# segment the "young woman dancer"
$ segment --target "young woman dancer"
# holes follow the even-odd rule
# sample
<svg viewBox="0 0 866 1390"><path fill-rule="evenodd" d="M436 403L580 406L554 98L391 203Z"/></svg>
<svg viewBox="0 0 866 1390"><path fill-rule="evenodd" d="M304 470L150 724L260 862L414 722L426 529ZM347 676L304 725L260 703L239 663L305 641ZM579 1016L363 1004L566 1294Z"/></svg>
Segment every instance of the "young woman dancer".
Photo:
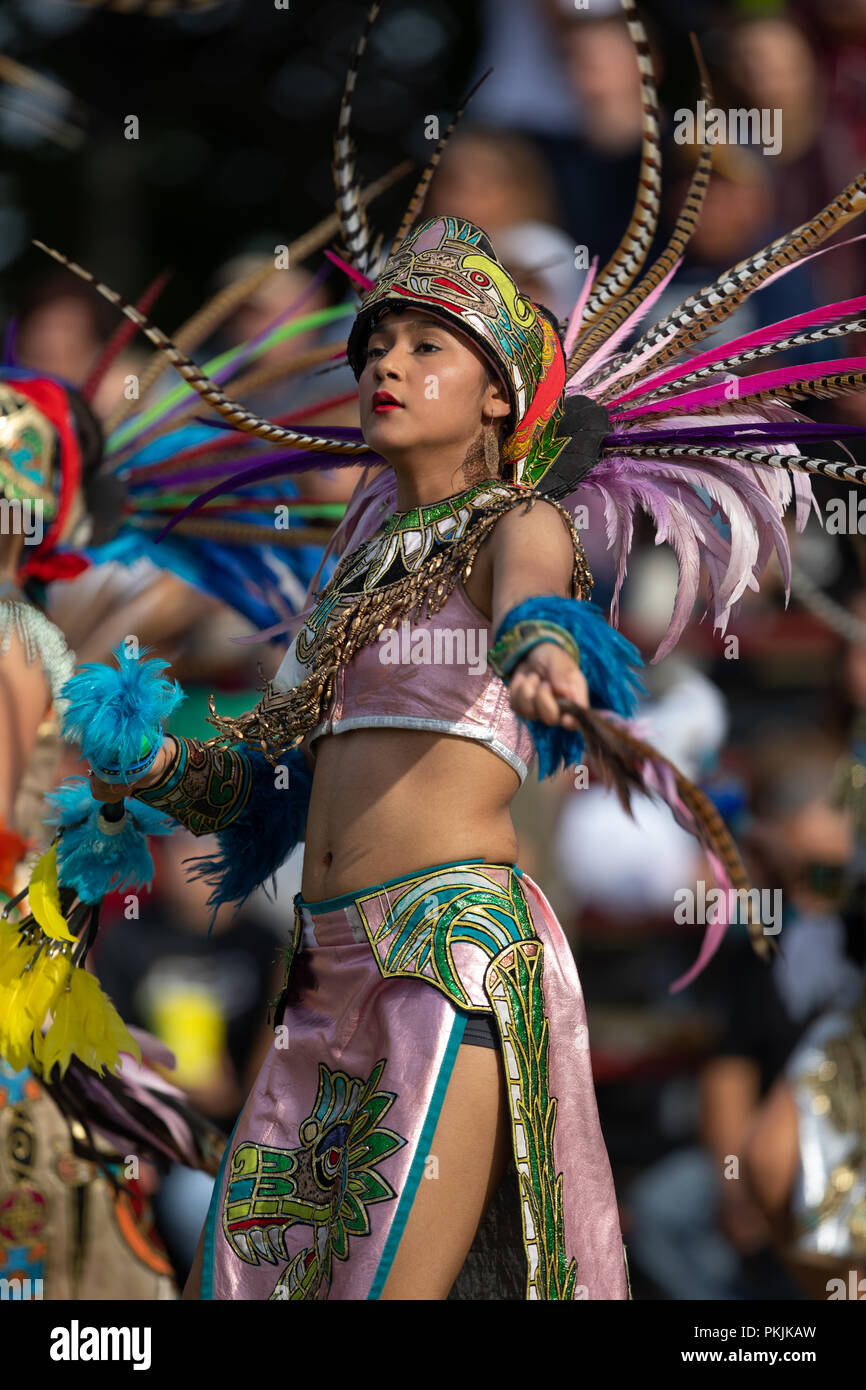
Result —
<svg viewBox="0 0 866 1390"><path fill-rule="evenodd" d="M286 1049L275 1046L235 1132L206 1239L208 1297L447 1298L513 1147L526 1172L527 1297L574 1297L578 1282L594 1297L626 1297L626 1278L614 1192L594 1101L582 998L565 939L539 888L516 865L517 843L508 807L534 756L532 740L516 716L576 728L555 697L588 705L587 681L561 633L553 632L512 670L509 691L487 663L435 664L435 644L426 663L387 665L384 642L369 645L346 671L327 728L304 740L313 776L298 917L307 986L285 1003ZM496 352L417 304L398 302L357 335L362 426L367 442L390 463L397 481L397 509L342 566L319 600L324 613L357 560L369 595L384 564L386 584L438 542L475 558L435 617L411 630L465 638L460 650L483 653L508 610L539 593L580 598L587 580L580 544L567 512L498 478L499 436L514 408ZM171 738L137 795L200 828L226 754ZM506 969L527 977L522 1058L514 1056L507 987L493 983ZM282 666L276 684L295 688L315 658L304 639L318 625L312 620ZM529 1010L541 1006L541 955L545 956L544 989L558 1000L554 1040ZM452 255L488 260L477 236ZM124 791L94 780L95 795L112 799ZM532 326L541 342L550 323L532 310ZM507 1079L500 1044L507 1036L512 1074ZM547 1049L560 1074L551 1095ZM567 1167L568 1195L557 1191Z"/></svg>
<svg viewBox="0 0 866 1390"><path fill-rule="evenodd" d="M300 838L306 850L273 1046L227 1146L187 1296L220 1299L447 1298L511 1154L517 1177L514 1204L525 1299L627 1298L627 1277L610 1169L597 1120L581 986L561 929L542 891L518 866L508 804L537 754L539 776L580 761L585 747L625 785L660 794L705 842L722 883L738 880L737 858L708 802L623 723L634 707L638 655L587 602L592 584L567 501L584 486L603 496L621 586L639 505L677 552L682 576L663 655L689 622L703 564L719 629L747 587L755 587L774 548L788 567L783 510L795 498L800 528L808 516L810 471L861 483L860 469L803 455L797 444L846 431L801 419L786 405L791 396L840 394L864 380L859 358L758 372L730 386L734 368L775 352L861 328L862 299L829 306L693 356L694 346L772 276L783 273L866 208L866 176L861 175L816 217L729 271L622 349L674 270L698 217L712 154L706 146L667 249L632 288L653 239L659 204L657 106L648 51L629 0L623 0L636 42L644 96L644 159L634 217L612 261L590 281L566 324L520 294L480 227L450 216L414 225L436 156L420 182L383 265L357 189L347 128L358 53L347 83L336 144L335 170L346 270L365 293L346 348L359 385L362 433L332 430L327 438L260 419L235 402L134 309L120 305L201 396L238 428L291 450L271 471L283 474L372 454L387 466L356 494L338 531L342 558L313 601L280 668L255 709L237 719L211 714L219 735L206 743L167 736L149 773L118 788L93 778L96 796L113 801L130 790L198 833L217 833L221 854L201 866L215 884L214 903L238 899L268 877ZM679 988L710 958L725 928L710 925L698 960ZM219 485L179 516L227 489Z"/></svg>

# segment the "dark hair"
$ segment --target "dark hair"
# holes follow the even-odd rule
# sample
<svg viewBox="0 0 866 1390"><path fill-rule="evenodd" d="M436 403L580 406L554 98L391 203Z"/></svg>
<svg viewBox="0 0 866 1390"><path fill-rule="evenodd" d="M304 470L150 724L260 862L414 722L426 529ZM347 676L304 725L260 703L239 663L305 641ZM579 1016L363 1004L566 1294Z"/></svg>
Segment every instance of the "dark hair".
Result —
<svg viewBox="0 0 866 1390"><path fill-rule="evenodd" d="M77 435L82 451L82 472L85 479L97 470L102 459L104 439L101 424L88 403L74 390L68 389L68 397Z"/></svg>
<svg viewBox="0 0 866 1390"><path fill-rule="evenodd" d="M68 396L77 434L82 450L82 489L85 508L92 521L93 530L89 544L100 545L113 538L120 526L126 490L125 484L112 474L100 472L104 446L104 436L101 424L89 404L76 391L68 390Z"/></svg>

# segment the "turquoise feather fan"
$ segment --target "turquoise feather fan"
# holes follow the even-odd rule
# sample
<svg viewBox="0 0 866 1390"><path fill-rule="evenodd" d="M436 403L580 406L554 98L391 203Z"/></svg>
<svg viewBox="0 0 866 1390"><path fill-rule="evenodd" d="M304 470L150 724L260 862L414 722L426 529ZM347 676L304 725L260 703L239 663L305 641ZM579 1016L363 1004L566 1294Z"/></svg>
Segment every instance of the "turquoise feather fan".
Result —
<svg viewBox="0 0 866 1390"><path fill-rule="evenodd" d="M58 879L62 886L73 888L81 902L97 903L110 892L149 886L154 874L154 866L146 836L170 834L176 827L173 821L152 807L137 801L128 802L122 824L111 834L105 834L98 823L103 804L93 800L87 779L74 777L66 779L45 797L58 813L47 822L62 830L58 845Z"/></svg>
<svg viewBox="0 0 866 1390"><path fill-rule="evenodd" d="M581 670L588 684L591 704L596 708L609 710L623 718L631 717L635 710L638 694L645 692L639 676L643 663L638 649L621 634L611 627L598 607L588 602L550 595L532 597L515 606L506 614L495 635L497 642L503 633L521 621L540 620L552 622L569 632L579 646ZM538 780L552 775L561 768L580 763L585 751L582 733L559 726L549 726L538 720L527 721L538 758Z"/></svg>
<svg viewBox="0 0 866 1390"><path fill-rule="evenodd" d="M128 655L122 645L113 652L119 669L103 664L91 663L82 666L63 687L61 694L69 703L63 719L63 737L79 742L83 755L105 782L128 783L143 775L154 761L159 750L164 723L185 697L179 683L164 678L162 673L170 663L160 659L143 660L147 648L137 657Z"/></svg>

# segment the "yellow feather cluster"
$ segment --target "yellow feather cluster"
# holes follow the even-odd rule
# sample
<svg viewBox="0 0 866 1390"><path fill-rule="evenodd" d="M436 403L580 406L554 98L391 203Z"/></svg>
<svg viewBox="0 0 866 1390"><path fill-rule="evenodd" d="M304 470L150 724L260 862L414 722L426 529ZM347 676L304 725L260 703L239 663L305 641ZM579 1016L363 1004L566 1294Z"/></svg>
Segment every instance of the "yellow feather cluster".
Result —
<svg viewBox="0 0 866 1390"><path fill-rule="evenodd" d="M141 1063L140 1049L108 997L104 994L95 978L82 968L74 968L67 988L60 995L54 1007L53 1023L45 1034L34 1036L34 1048L43 1073L48 1075L55 1064L63 1077L73 1054L94 1071L102 1073L106 1066L114 1070L118 1064L120 1052L130 1053Z"/></svg>
<svg viewBox="0 0 866 1390"><path fill-rule="evenodd" d="M56 873L56 850L52 849L36 864L28 893L33 920L23 929L0 920L0 1053L17 1071L28 1067L38 1075L47 1075L56 1064L63 1076L73 1055L100 1074L107 1066L115 1070L122 1050L141 1060L140 1049L107 996L103 993L96 979L81 967L72 965L71 953L76 941L61 911ZM53 1014L53 1021L43 1035L43 1025L48 1014Z"/></svg>
<svg viewBox="0 0 866 1390"><path fill-rule="evenodd" d="M30 1064L32 1057L30 1042L33 1025L26 1007L27 992L33 981L33 970L27 970L36 953L36 944L26 943L16 928L6 922L0 922L0 1056L4 1057L14 1069L21 1070Z"/></svg>

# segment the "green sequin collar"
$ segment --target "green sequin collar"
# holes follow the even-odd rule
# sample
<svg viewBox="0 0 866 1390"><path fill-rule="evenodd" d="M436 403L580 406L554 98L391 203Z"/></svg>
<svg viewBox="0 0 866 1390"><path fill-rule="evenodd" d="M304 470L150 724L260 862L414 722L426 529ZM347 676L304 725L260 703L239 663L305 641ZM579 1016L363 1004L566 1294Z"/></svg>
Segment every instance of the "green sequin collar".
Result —
<svg viewBox="0 0 866 1390"><path fill-rule="evenodd" d="M491 477L474 484L447 498L402 512L395 512L389 517L383 527L383 534L387 536L395 531L422 530L448 516L456 514L462 506L472 502L479 494L490 490L491 486L503 486L503 480L498 477Z"/></svg>

